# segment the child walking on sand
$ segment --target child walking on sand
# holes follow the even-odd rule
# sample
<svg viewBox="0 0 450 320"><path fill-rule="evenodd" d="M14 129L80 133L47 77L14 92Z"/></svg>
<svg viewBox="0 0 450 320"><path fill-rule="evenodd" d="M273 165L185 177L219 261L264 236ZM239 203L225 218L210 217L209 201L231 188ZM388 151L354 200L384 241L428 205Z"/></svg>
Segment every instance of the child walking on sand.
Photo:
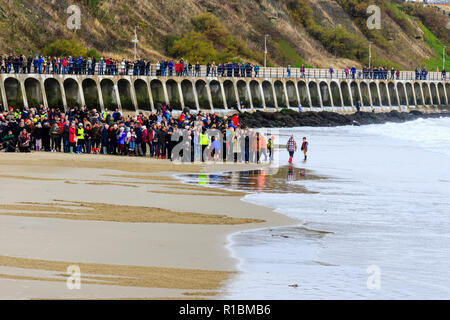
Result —
<svg viewBox="0 0 450 320"><path fill-rule="evenodd" d="M307 154L309 142L308 144L306 137L303 137L303 141L301 149L303 151L304 155L304 161L308 160L307 159Z"/></svg>
<svg viewBox="0 0 450 320"><path fill-rule="evenodd" d="M289 163L292 163L295 151L297 150L297 145L294 139L293 135L292 134L288 141L286 147L289 153Z"/></svg>

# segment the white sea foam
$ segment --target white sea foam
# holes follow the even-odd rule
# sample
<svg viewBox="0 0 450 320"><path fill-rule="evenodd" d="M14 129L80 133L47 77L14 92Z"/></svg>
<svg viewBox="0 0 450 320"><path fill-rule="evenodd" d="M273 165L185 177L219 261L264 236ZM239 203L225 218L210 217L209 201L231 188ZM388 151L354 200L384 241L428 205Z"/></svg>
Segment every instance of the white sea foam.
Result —
<svg viewBox="0 0 450 320"><path fill-rule="evenodd" d="M303 164L300 153L295 156L296 167L309 169L331 178L327 180L294 181L319 194L289 194L259 193L248 195L246 201L275 208L277 212L305 221L304 228L284 228L259 230L234 234L230 247L236 257L240 257L242 273L228 283L224 297L236 299L291 299L446 299L450 298L450 118L419 120L401 124L388 124L357 127L281 129L281 133L294 133L298 143L304 135L310 140L309 161ZM381 272L379 289L368 289L367 282L370 275L366 269L371 266L377 266ZM288 162L285 153L280 160Z"/></svg>
<svg viewBox="0 0 450 320"><path fill-rule="evenodd" d="M372 125L361 127L364 132L375 134L380 134L387 137L404 140L405 142L412 143L418 147L424 148L431 151L444 153L450 156L450 118L441 118L437 119L420 119L413 121L399 124L397 123L389 123L381 125Z"/></svg>

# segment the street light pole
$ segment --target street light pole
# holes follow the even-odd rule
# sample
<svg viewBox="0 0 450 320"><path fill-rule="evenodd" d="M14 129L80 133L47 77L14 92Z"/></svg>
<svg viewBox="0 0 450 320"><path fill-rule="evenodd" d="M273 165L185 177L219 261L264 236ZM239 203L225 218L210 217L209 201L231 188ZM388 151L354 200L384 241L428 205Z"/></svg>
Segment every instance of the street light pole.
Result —
<svg viewBox="0 0 450 320"><path fill-rule="evenodd" d="M137 30L139 27L137 24L134 29L134 38L132 42L134 43L134 60L138 59L137 58L137 44L139 41L137 35Z"/></svg>
<svg viewBox="0 0 450 320"><path fill-rule="evenodd" d="M267 34L264 35L265 39L265 44L264 59L264 68L266 68L267 56L267 37L269 37L269 35Z"/></svg>
<svg viewBox="0 0 450 320"><path fill-rule="evenodd" d="M442 70L446 69L445 68L445 50L446 46L444 44L443 49L443 66Z"/></svg>
<svg viewBox="0 0 450 320"><path fill-rule="evenodd" d="M371 46L373 43L371 40L369 43L369 71L371 67Z"/></svg>

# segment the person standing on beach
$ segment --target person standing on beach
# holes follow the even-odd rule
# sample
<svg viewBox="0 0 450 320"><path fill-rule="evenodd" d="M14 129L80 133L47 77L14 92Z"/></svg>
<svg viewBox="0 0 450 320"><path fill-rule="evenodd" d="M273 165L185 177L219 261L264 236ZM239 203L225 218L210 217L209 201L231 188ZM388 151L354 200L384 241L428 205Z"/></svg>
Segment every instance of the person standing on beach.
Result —
<svg viewBox="0 0 450 320"><path fill-rule="evenodd" d="M60 152L60 140L61 130L57 122L56 121L50 131L51 139L51 152Z"/></svg>
<svg viewBox="0 0 450 320"><path fill-rule="evenodd" d="M200 135L201 154L201 158L202 162L204 162L208 159L206 159L205 151L209 144L209 136L208 136L206 128L202 128L202 132Z"/></svg>
<svg viewBox="0 0 450 320"><path fill-rule="evenodd" d="M270 137L267 144L267 148L269 153L269 160L272 161L273 161L273 150L274 136Z"/></svg>
<svg viewBox="0 0 450 320"><path fill-rule="evenodd" d="M69 129L69 151L72 155L73 154L76 147L77 142L76 129L75 122L73 121Z"/></svg>
<svg viewBox="0 0 450 320"><path fill-rule="evenodd" d="M85 144L84 145L85 139L85 133L84 128L82 123L79 123L79 129L78 127L76 132L77 140L77 148L76 153L79 154L83 153L83 151Z"/></svg>
<svg viewBox="0 0 450 320"><path fill-rule="evenodd" d="M235 131L232 135L232 143L233 161L236 163L238 160L238 158L240 163L241 155L241 146L240 135L238 131Z"/></svg>
<svg viewBox="0 0 450 320"><path fill-rule="evenodd" d="M293 163L292 162L294 155L294 154L297 149L297 145L294 139L294 137L292 134L288 141L286 147L289 153L289 163Z"/></svg>
<svg viewBox="0 0 450 320"><path fill-rule="evenodd" d="M107 155L109 152L109 125L107 124L105 124L103 128L100 131L100 135L101 147L104 155Z"/></svg>
<svg viewBox="0 0 450 320"><path fill-rule="evenodd" d="M356 109L358 114L360 111L361 105L361 101L360 103L359 99L356 105Z"/></svg>
<svg viewBox="0 0 450 320"><path fill-rule="evenodd" d="M303 151L304 155L304 161L308 160L307 159L307 155L308 147L309 144L306 138L307 137L303 137L303 141L301 149Z"/></svg>

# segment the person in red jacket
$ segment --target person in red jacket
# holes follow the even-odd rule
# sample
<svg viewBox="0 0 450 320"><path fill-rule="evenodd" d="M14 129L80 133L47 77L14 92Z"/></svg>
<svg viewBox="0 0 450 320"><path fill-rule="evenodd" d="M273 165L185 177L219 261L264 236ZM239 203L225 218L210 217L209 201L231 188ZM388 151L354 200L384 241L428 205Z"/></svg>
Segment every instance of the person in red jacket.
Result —
<svg viewBox="0 0 450 320"><path fill-rule="evenodd" d="M141 141L140 141L143 154L144 158L145 157L147 149L146 147L148 139L148 135L146 125L142 126Z"/></svg>
<svg viewBox="0 0 450 320"><path fill-rule="evenodd" d="M64 57L61 63L63 68L62 72L63 74L67 74L68 72L68 62L66 58L67 57Z"/></svg>
<svg viewBox="0 0 450 320"><path fill-rule="evenodd" d="M232 118L231 122L232 122L235 128L237 128L239 124L239 120L238 115L235 114Z"/></svg>
<svg viewBox="0 0 450 320"><path fill-rule="evenodd" d="M182 76L184 71L184 65L182 61L182 59L179 64L179 76Z"/></svg>
<svg viewBox="0 0 450 320"><path fill-rule="evenodd" d="M75 122L72 122L71 126L69 129L69 147L70 153L74 153L74 149L75 149L77 143L76 138L76 129Z"/></svg>

